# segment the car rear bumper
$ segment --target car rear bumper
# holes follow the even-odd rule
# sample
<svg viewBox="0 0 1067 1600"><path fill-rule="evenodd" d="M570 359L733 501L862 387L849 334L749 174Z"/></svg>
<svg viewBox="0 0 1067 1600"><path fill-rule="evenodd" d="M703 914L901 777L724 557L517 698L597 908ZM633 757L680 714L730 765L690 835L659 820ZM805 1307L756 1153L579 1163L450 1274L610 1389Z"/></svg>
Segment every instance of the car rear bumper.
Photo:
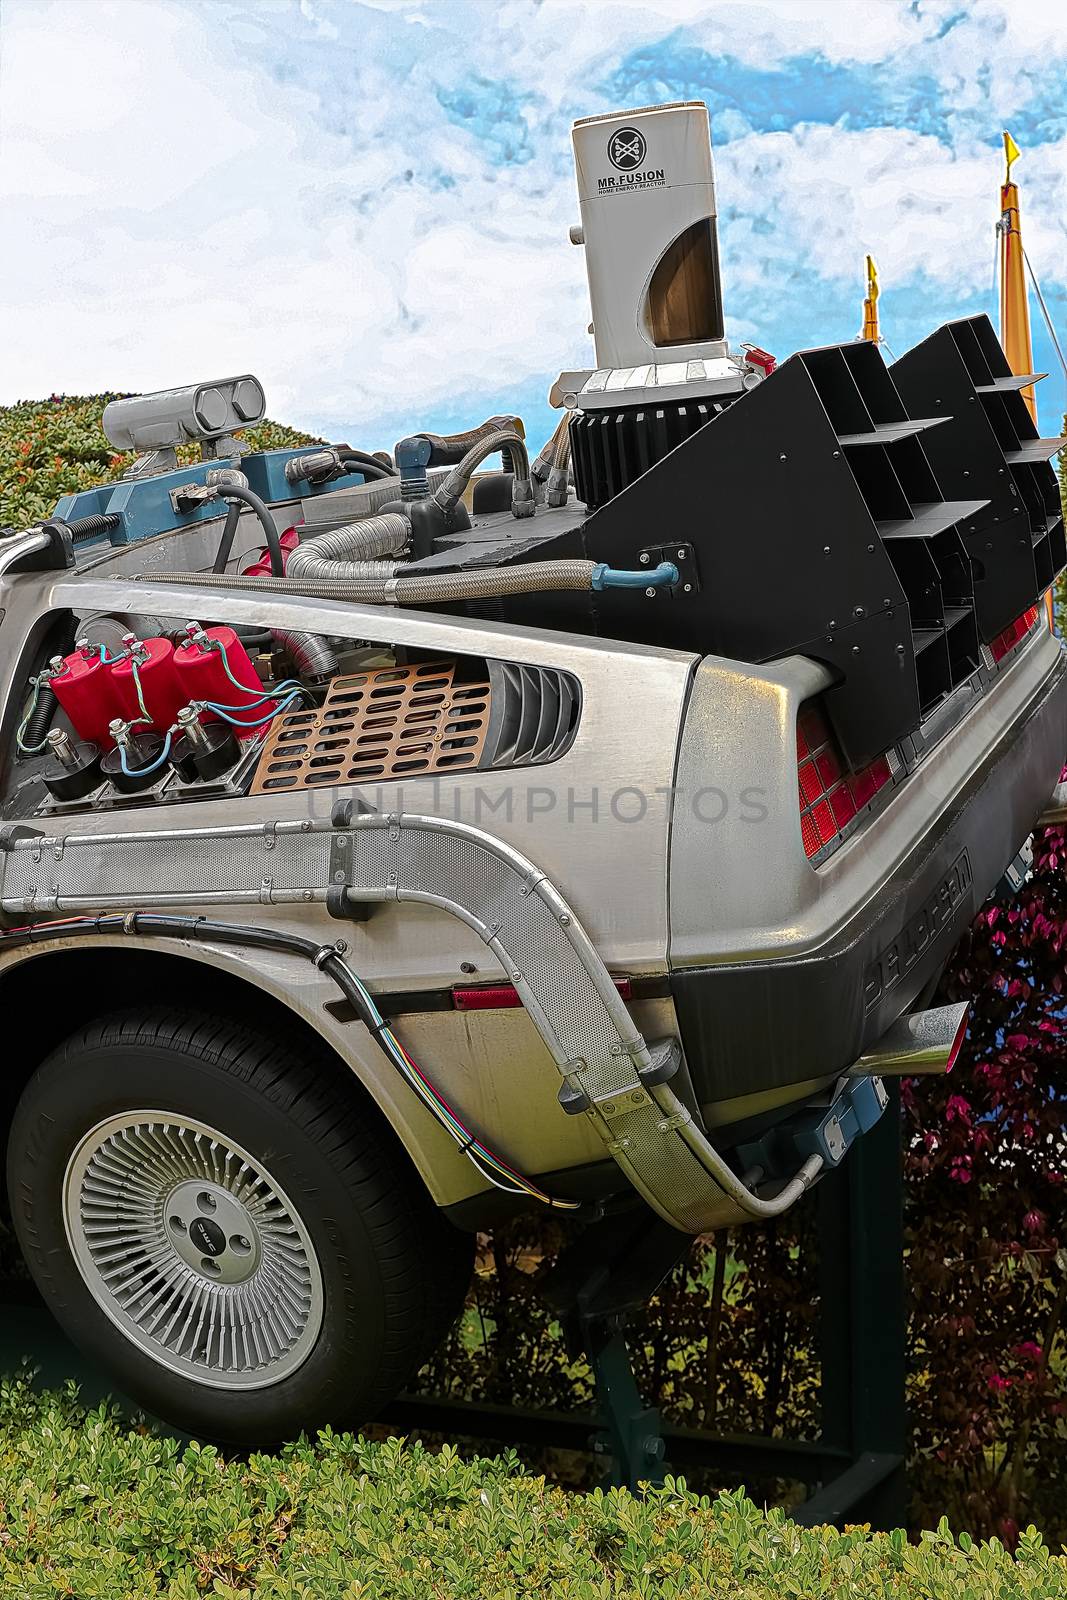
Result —
<svg viewBox="0 0 1067 1600"><path fill-rule="evenodd" d="M922 784L938 808L916 842L854 913L842 919L825 941L792 957L778 948L765 959L744 959L674 968L671 982L683 1043L699 1101L712 1125L739 1123L844 1070L905 1011L942 968L954 946L1031 831L1057 781L1067 753L1067 654L1056 650L1048 670L997 740L942 804L938 799L940 748L908 782ZM996 707L978 704L970 716L997 715Z"/></svg>

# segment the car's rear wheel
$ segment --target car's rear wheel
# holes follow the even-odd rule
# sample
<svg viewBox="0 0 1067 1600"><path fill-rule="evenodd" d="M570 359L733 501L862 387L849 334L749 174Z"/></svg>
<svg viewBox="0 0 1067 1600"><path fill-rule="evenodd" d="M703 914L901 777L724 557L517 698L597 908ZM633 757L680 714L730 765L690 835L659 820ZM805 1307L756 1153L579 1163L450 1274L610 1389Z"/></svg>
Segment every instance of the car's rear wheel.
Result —
<svg viewBox="0 0 1067 1600"><path fill-rule="evenodd" d="M14 1223L27 1263L46 1301L71 1338L112 1375L117 1387L163 1418L188 1431L238 1443L269 1443L327 1423L342 1425L368 1419L401 1388L457 1315L470 1276L473 1241L447 1224L433 1205L391 1131L338 1063L223 1018L156 1011L95 1021L66 1041L37 1070L20 1099L9 1141L8 1178Z"/></svg>

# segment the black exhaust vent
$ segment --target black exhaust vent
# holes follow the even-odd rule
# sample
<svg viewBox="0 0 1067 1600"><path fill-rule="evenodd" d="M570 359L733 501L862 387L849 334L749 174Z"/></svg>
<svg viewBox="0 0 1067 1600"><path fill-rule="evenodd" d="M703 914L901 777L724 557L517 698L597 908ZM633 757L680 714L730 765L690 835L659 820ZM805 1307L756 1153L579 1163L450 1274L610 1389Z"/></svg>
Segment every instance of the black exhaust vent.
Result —
<svg viewBox="0 0 1067 1600"><path fill-rule="evenodd" d="M1058 481L1048 459L1066 442L1063 438L1040 439L1020 391L1036 376L1014 376L988 317L983 315L946 324L894 363L889 371L907 405L946 419L925 441L926 451L943 494L978 499L975 511L961 522L960 533L973 566L976 620L980 638L988 644L1048 589L1067 561Z"/></svg>
<svg viewBox="0 0 1067 1600"><path fill-rule="evenodd" d="M576 679L566 672L490 660L487 664L491 688L490 714L481 764L482 768L505 768L543 763L559 758L572 743L577 727L580 705L580 689Z"/></svg>

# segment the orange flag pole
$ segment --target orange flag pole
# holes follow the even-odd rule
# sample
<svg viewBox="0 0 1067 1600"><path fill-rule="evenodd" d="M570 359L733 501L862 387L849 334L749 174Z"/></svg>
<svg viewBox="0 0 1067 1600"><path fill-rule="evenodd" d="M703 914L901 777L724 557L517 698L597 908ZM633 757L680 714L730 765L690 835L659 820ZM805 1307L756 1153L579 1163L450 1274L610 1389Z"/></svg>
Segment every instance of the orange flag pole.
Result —
<svg viewBox="0 0 1067 1600"><path fill-rule="evenodd" d="M1012 181L1011 167L1021 153L1010 134L1006 130L1003 135L1006 164L1005 180L1001 188L1001 217L998 226L1000 245L1000 337L1012 371L1016 376L1033 372L1032 346L1021 231L1018 186ZM1037 409L1033 384L1020 391L1036 427Z"/></svg>
<svg viewBox="0 0 1067 1600"><path fill-rule="evenodd" d="M879 295L879 287L876 264L870 254L866 255L867 293L863 303L863 323L860 338L876 344L880 342L879 317L877 306Z"/></svg>

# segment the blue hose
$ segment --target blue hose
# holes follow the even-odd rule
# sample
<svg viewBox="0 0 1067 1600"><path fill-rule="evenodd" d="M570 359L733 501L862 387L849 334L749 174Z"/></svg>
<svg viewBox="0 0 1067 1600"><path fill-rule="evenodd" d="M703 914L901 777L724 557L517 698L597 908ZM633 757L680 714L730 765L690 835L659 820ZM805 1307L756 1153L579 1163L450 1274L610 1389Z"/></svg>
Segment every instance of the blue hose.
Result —
<svg viewBox="0 0 1067 1600"><path fill-rule="evenodd" d="M169 757L172 741L172 733L168 730L165 737L163 748L158 758L144 767L131 769L127 764L125 744L119 744L120 764L123 774L128 777L136 777L150 774L161 768Z"/></svg>
<svg viewBox="0 0 1067 1600"><path fill-rule="evenodd" d="M595 592L611 588L642 589L677 585L680 576L678 568L672 562L663 562L656 567L645 570L615 569L602 562L593 569L591 587Z"/></svg>

